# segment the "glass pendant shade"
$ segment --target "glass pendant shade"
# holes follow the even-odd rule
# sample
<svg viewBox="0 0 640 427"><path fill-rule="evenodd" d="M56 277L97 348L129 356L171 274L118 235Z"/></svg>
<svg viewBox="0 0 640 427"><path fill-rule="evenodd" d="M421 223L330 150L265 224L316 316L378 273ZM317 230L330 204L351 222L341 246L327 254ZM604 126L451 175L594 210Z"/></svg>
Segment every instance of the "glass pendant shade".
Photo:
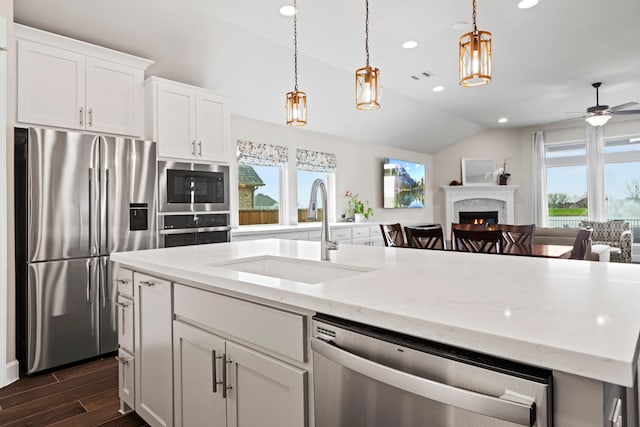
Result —
<svg viewBox="0 0 640 427"><path fill-rule="evenodd" d="M611 118L611 115L607 114L603 114L599 115L594 115L588 117L584 120L592 126L596 127L605 125Z"/></svg>
<svg viewBox="0 0 640 427"><path fill-rule="evenodd" d="M286 94L287 110L287 125L292 126L303 126L307 124L307 96L305 92L295 90Z"/></svg>
<svg viewBox="0 0 640 427"><path fill-rule="evenodd" d="M380 108L380 85L380 70L369 66L367 66L356 70L356 108L360 110L374 110Z"/></svg>
<svg viewBox="0 0 640 427"><path fill-rule="evenodd" d="M477 86L488 84L491 80L492 76L491 63L492 47L491 49L492 37L491 32L483 31L473 31L461 36L459 42L459 84L466 87Z"/></svg>

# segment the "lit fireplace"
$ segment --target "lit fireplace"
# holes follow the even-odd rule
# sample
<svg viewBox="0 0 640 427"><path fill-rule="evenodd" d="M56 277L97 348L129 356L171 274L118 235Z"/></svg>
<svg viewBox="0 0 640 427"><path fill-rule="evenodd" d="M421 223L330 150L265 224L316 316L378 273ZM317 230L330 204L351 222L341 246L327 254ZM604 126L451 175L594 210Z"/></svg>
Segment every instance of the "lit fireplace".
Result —
<svg viewBox="0 0 640 427"><path fill-rule="evenodd" d="M465 212L459 212L459 223L468 224L485 224L489 227L498 223L498 211L467 211Z"/></svg>

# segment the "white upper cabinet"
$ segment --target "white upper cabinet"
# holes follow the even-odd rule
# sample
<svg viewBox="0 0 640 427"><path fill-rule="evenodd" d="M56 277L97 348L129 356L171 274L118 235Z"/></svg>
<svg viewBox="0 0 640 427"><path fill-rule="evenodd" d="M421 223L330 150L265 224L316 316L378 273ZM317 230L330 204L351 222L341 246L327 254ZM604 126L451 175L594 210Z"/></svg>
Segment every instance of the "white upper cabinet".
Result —
<svg viewBox="0 0 640 427"><path fill-rule="evenodd" d="M159 157L193 160L198 160L228 163L231 159L229 129L230 123L229 103L228 99L204 89L151 76L145 83L145 95L147 116L146 121L147 138L157 142Z"/></svg>
<svg viewBox="0 0 640 427"><path fill-rule="evenodd" d="M143 92L144 70L153 62L144 59L39 30L15 24L15 34L18 50L17 105L17 122L22 123L117 134L138 137L143 136Z"/></svg>
<svg viewBox="0 0 640 427"><path fill-rule="evenodd" d="M83 128L85 114L84 110L85 98L85 56L69 51L24 40L18 40L18 122L41 124L45 124L56 127L71 128Z"/></svg>

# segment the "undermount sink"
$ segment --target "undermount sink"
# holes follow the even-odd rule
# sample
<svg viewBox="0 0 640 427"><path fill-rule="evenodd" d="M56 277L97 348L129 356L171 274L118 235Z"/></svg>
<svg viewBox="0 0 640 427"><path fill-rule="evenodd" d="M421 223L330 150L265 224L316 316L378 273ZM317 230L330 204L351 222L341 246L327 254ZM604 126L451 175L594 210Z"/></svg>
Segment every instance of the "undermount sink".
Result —
<svg viewBox="0 0 640 427"><path fill-rule="evenodd" d="M268 256L262 256L238 259L230 262L209 264L216 267L242 272L311 284L320 283L366 273L374 270L356 266L345 265L326 262L314 261L267 255Z"/></svg>

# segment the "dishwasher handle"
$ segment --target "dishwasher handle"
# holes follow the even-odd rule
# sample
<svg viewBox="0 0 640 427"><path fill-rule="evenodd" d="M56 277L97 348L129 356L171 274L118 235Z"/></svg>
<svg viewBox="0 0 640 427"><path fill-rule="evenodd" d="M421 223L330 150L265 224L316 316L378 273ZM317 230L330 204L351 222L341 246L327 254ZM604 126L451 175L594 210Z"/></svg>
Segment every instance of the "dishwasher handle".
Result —
<svg viewBox="0 0 640 427"><path fill-rule="evenodd" d="M459 388L397 370L361 357L340 348L332 343L313 337L310 342L313 351L337 363L342 366L359 373L367 377L437 402L449 405L497 419L529 427L534 426L536 419L536 404L527 405Z"/></svg>

